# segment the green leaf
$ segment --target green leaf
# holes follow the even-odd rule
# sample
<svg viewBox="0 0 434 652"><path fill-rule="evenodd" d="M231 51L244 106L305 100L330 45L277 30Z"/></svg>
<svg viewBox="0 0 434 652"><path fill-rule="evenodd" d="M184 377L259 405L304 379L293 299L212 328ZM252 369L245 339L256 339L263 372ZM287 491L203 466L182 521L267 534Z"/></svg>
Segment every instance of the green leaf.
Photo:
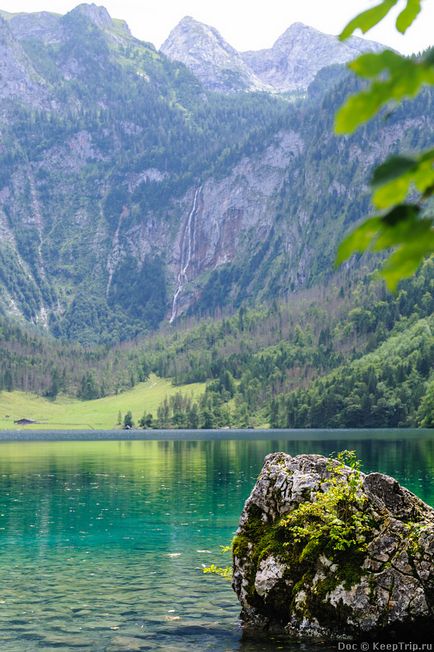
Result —
<svg viewBox="0 0 434 652"><path fill-rule="evenodd" d="M399 32L404 33L411 25L419 14L421 10L421 0L407 0L406 6L403 10L398 16L396 22L396 26Z"/></svg>
<svg viewBox="0 0 434 652"><path fill-rule="evenodd" d="M398 72L401 67L406 65L409 60L398 53L386 49L379 53L366 53L361 55L349 63L349 68L359 76L369 79L377 77L381 75L385 69L392 71L394 70Z"/></svg>
<svg viewBox="0 0 434 652"><path fill-rule="evenodd" d="M349 68L361 77L374 80L366 90L350 97L337 113L335 119L335 133L340 134L351 133L362 124L375 116L381 108L390 102L398 102L405 98L415 96L424 84L434 85L434 66L425 59L416 60L407 58L389 50L379 53L362 55L349 64Z"/></svg>
<svg viewBox="0 0 434 652"><path fill-rule="evenodd" d="M386 209L395 204L398 203L404 202L410 190L412 178L410 174L406 174L380 187L373 193L372 202L377 209L382 210Z"/></svg>
<svg viewBox="0 0 434 652"><path fill-rule="evenodd" d="M388 287L391 291L395 290L399 281L413 274L424 258L432 254L434 250L434 231L433 218L429 217L419 219L420 207L414 204L403 204L395 207L383 216L379 216L368 219L353 231L340 245L336 260L338 265L355 253L370 250L374 252L379 252L394 248L396 249L389 257L379 274L384 278Z"/></svg>
<svg viewBox="0 0 434 652"><path fill-rule="evenodd" d="M412 241L404 243L390 256L380 272L390 291L396 291L399 281L414 274L423 260L431 254L434 250L434 232L432 220L423 220L424 224L422 234L418 233Z"/></svg>
<svg viewBox="0 0 434 652"><path fill-rule="evenodd" d="M381 219L383 224L385 224L388 226L393 227L405 220L407 221L415 219L419 217L420 211L420 207L416 204L402 204L397 206L396 206L385 215Z"/></svg>
<svg viewBox="0 0 434 652"><path fill-rule="evenodd" d="M336 265L341 265L346 260L351 257L354 253L366 251L374 238L376 236L381 225L381 217L374 217L367 220L353 231L343 240L338 249L336 260Z"/></svg>
<svg viewBox="0 0 434 652"><path fill-rule="evenodd" d="M398 2L398 0L383 0L380 4L361 13L349 22L343 30L339 37L341 41L350 37L356 29L360 29L364 34L380 22Z"/></svg>
<svg viewBox="0 0 434 652"><path fill-rule="evenodd" d="M386 183L413 169L414 169L416 162L414 158L402 156L391 156L386 162L375 168L372 178L371 183L373 187Z"/></svg>
<svg viewBox="0 0 434 652"><path fill-rule="evenodd" d="M406 245L420 238L424 238L432 225L431 220L423 219L418 219L416 211L412 211L410 206L410 210L407 218L394 222L390 221L390 214L387 214L382 221L382 226L377 236L370 247L373 251L382 251L400 245ZM401 207L396 207L395 211Z"/></svg>
<svg viewBox="0 0 434 652"><path fill-rule="evenodd" d="M377 209L385 209L405 200L410 190L414 187L426 197L431 194L434 183L434 150L428 150L417 157L394 156L378 167L374 171L371 183L375 191L372 200Z"/></svg>
<svg viewBox="0 0 434 652"><path fill-rule="evenodd" d="M394 290L399 280L414 273L422 260L434 252L434 225L432 216L420 219L421 205L404 203L410 192L418 191L420 202L434 195L434 150L430 149L416 156L392 156L374 170L371 182L373 189L372 200L377 209L390 211L382 215L369 218L345 238L338 250L336 263L340 264L356 252L393 250L381 272L389 288ZM368 88L349 98L335 115L335 133L340 134L350 133L375 116L384 106L416 96L424 85L434 85L434 47L423 58L406 58L391 50L365 54L352 61L348 66L358 76L371 82ZM358 29L365 33L381 21L396 4L398 0L383 0L380 4L360 14L347 25L340 36L342 41ZM406 0L405 8L398 14L396 28L403 34L420 13L422 0Z"/></svg>

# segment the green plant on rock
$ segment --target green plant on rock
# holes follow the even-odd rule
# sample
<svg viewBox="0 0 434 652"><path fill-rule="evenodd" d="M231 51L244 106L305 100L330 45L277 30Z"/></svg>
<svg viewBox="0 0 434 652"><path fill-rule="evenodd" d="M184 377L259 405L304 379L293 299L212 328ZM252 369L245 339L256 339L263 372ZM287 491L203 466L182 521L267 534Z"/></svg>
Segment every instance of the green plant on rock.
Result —
<svg viewBox="0 0 434 652"><path fill-rule="evenodd" d="M322 551L333 559L339 552L350 551L357 554L363 553L366 548L367 535L370 529L369 517L364 510L368 498L363 491L360 464L354 451L343 451L338 454L337 460L330 460L327 467L330 476L322 482L319 490L313 494L311 500L301 503L298 507L283 518L280 523L288 531L289 541L285 542L284 547L302 544L303 548L299 558L301 562ZM350 472L346 471L346 466L351 468Z"/></svg>
<svg viewBox="0 0 434 652"><path fill-rule="evenodd" d="M201 568L204 574L211 574L216 575L230 581L232 580L232 576L233 574L231 566L220 567L213 563L209 566ZM222 553L232 553L232 544L227 546L219 546Z"/></svg>
<svg viewBox="0 0 434 652"><path fill-rule="evenodd" d="M309 574L314 575L315 562L319 554L324 553L330 560L338 562L339 566L338 576L348 585L355 583L359 577L363 554L366 550L371 524L370 519L365 510L366 503L368 499L363 489L360 467L361 463L354 451L345 450L338 453L335 459L330 459L327 466L329 477L322 481L320 488L314 493L309 501L303 502L294 510L272 524L267 524L252 508L243 533L235 536L231 546L221 547L222 552L231 552L238 557L244 557L249 553L256 569L262 560L270 555L275 555L286 560L294 573L298 575L302 585ZM232 578L232 568L212 565L203 569L203 573L211 573L228 579ZM330 580L336 583L337 577Z"/></svg>
<svg viewBox="0 0 434 652"><path fill-rule="evenodd" d="M230 566L224 567L220 567L212 563L211 565L202 569L203 574L214 574L223 578L230 581L232 578L232 569Z"/></svg>
<svg viewBox="0 0 434 652"><path fill-rule="evenodd" d="M405 523L405 527L407 531L407 536L408 550L411 556L413 557L417 556L420 551L420 538L423 532L427 529L427 525L422 523L414 522Z"/></svg>

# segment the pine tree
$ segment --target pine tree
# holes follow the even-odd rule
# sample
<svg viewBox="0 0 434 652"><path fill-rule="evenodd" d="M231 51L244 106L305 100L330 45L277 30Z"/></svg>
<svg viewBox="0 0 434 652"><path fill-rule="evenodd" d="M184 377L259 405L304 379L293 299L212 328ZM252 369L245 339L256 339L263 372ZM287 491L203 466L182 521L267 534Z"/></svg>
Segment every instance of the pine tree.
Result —
<svg viewBox="0 0 434 652"><path fill-rule="evenodd" d="M133 416L131 411L129 411L125 414L123 424L124 429L129 429L134 427L134 425Z"/></svg>

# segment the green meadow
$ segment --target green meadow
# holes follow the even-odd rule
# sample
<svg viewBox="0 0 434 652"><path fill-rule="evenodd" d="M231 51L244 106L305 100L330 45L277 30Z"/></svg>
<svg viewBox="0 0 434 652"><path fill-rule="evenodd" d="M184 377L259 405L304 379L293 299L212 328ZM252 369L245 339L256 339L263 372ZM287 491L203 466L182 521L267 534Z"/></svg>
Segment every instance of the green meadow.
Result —
<svg viewBox="0 0 434 652"><path fill-rule="evenodd" d="M38 422L24 427L28 429L111 429L120 428L117 422L119 412L123 415L130 410L136 423L144 412L149 412L156 416L158 406L165 398L180 392L186 396L193 396L197 398L202 394L205 388L205 383L195 383L187 385L174 386L170 380L151 375L148 381L136 385L133 389L116 395L89 401L84 401L60 395L56 400L50 400L36 395L18 391L10 392L0 392L0 430L11 429L22 429L14 421L24 418Z"/></svg>

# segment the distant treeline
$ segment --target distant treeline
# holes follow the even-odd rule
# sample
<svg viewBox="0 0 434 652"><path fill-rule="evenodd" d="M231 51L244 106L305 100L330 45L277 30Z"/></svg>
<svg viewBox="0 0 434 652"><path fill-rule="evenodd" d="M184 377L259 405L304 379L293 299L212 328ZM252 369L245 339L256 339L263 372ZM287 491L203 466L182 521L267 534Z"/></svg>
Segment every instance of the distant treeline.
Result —
<svg viewBox="0 0 434 652"><path fill-rule="evenodd" d="M156 414L134 415L141 427L176 428L249 427L269 424L273 427L392 427L420 425L430 427L434 425L433 335L434 281L434 263L431 259L424 265L415 278L403 283L398 293L391 295L369 273L356 281L340 277L340 284L294 296L289 301L253 310L240 309L233 317L210 321L171 334L157 335L123 353L132 364L172 379L177 384L207 381L205 394L197 402L180 394L162 402Z"/></svg>

